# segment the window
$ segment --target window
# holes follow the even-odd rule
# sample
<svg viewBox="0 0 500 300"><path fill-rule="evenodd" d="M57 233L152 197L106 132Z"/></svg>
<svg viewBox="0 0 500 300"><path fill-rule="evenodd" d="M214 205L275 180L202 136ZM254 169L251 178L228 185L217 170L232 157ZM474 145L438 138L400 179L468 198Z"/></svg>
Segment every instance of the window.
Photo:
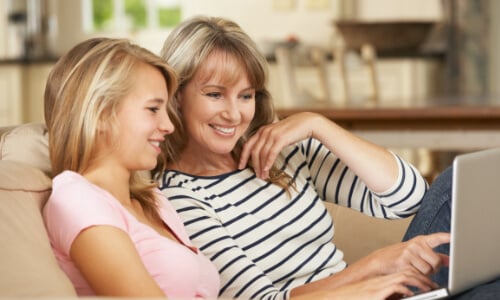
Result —
<svg viewBox="0 0 500 300"><path fill-rule="evenodd" d="M84 12L88 16L83 18L87 21L85 25L86 30L92 32L132 31L174 27L181 21L181 7L180 0L85 0Z"/></svg>

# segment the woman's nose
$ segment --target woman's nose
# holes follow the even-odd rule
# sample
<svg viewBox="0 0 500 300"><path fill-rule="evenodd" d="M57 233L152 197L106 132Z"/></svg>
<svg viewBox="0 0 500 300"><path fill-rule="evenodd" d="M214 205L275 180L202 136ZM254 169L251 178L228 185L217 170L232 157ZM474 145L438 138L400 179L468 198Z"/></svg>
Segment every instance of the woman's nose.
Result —
<svg viewBox="0 0 500 300"><path fill-rule="evenodd" d="M241 114L240 109L238 105L237 100L233 101L227 101L223 112L223 117L229 120L234 121L239 121Z"/></svg>
<svg viewBox="0 0 500 300"><path fill-rule="evenodd" d="M159 125L158 127L161 132L165 135L166 135L170 134L174 132L175 128L168 115L166 111L165 111L160 118Z"/></svg>

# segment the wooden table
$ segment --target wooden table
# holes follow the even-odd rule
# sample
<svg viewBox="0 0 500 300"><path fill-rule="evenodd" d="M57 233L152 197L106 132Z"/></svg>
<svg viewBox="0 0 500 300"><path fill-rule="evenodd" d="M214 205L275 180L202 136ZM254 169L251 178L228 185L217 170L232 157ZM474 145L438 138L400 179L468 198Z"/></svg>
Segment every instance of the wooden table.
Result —
<svg viewBox="0 0 500 300"><path fill-rule="evenodd" d="M439 150L468 151L496 147L500 147L500 104L496 105L484 104L486 101L481 101L482 105L466 103L447 105L428 105L424 104L407 107L390 106L382 107L336 107L324 105L317 105L309 107L280 108L276 110L282 118L298 112L305 111L317 112L325 116L354 133L380 145L393 148L426 148L432 150Z"/></svg>

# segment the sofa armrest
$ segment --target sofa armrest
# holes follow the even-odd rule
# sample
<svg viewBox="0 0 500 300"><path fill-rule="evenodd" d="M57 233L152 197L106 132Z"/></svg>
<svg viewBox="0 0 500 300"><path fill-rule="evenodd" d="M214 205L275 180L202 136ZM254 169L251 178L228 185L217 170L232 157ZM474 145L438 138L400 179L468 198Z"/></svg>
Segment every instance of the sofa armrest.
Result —
<svg viewBox="0 0 500 300"><path fill-rule="evenodd" d="M0 235L2 239L0 246L0 265L2 269L0 276L0 297L16 297L23 296L34 297L77 296L70 281L59 267L52 251L41 213L41 209L50 194L51 180L41 171L27 164L14 161L0 160Z"/></svg>

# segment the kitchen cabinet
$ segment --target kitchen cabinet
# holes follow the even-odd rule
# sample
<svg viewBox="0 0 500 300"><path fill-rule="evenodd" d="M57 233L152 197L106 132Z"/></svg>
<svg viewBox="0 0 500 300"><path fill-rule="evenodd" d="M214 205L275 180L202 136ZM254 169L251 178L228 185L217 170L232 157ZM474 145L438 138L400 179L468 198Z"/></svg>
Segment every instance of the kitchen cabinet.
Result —
<svg viewBox="0 0 500 300"><path fill-rule="evenodd" d="M43 103L43 96L48 75L53 65L53 62L38 62L34 63L16 62L0 63L0 90L2 91L0 105L0 126L15 125L31 122L44 122Z"/></svg>

